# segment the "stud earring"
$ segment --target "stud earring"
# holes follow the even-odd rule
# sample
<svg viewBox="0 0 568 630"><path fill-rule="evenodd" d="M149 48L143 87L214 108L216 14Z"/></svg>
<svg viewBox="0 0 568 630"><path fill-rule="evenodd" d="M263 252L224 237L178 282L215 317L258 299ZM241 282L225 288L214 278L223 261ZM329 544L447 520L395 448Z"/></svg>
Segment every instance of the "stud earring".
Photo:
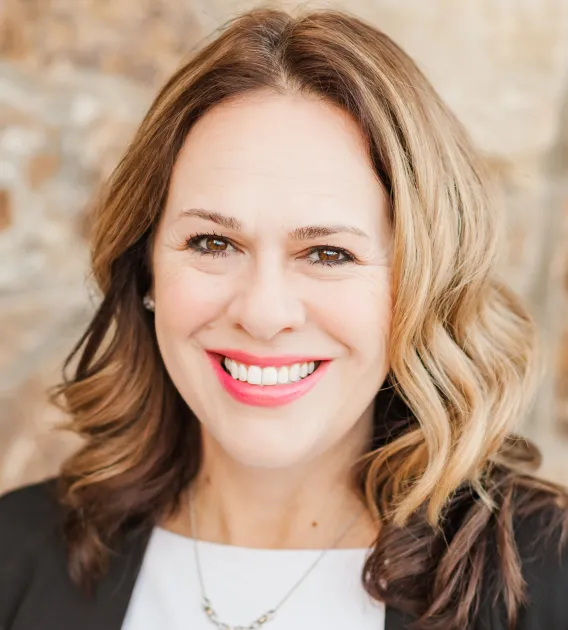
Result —
<svg viewBox="0 0 568 630"><path fill-rule="evenodd" d="M143 299L143 304L146 309L153 312L155 311L155 302L149 295L145 295Z"/></svg>

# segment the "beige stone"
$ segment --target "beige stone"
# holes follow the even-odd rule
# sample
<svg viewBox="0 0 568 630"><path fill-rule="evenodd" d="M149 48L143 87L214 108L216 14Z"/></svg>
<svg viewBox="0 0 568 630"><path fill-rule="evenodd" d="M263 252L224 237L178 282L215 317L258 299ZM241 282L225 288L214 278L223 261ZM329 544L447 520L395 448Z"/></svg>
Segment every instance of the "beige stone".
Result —
<svg viewBox="0 0 568 630"><path fill-rule="evenodd" d="M28 164L27 175L29 186L34 190L38 189L45 182L57 172L60 164L60 158L57 154L42 152L32 157Z"/></svg>
<svg viewBox="0 0 568 630"><path fill-rule="evenodd" d="M0 192L0 231L7 229L12 224L11 208L10 195L8 191L3 188Z"/></svg>
<svg viewBox="0 0 568 630"><path fill-rule="evenodd" d="M25 32L24 12L20 3L15 0L4 0L4 6L0 8L2 15L0 21L0 56L14 59L20 59L26 56L30 52Z"/></svg>

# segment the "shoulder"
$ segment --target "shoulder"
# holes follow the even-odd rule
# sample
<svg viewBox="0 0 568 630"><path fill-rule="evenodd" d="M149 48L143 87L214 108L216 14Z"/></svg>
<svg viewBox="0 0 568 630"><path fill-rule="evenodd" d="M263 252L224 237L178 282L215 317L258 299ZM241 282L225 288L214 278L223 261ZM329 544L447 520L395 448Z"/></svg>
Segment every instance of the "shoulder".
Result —
<svg viewBox="0 0 568 630"><path fill-rule="evenodd" d="M58 503L56 498L57 484L57 478L51 478L44 481L19 488L0 496L0 571L9 564L20 562L36 547L42 543L55 530L59 514Z"/></svg>
<svg viewBox="0 0 568 630"><path fill-rule="evenodd" d="M492 503L488 505L473 488L467 487L456 498L454 518L450 523L455 539L462 544L467 543L468 557L463 563L472 581L465 589L476 588L479 607L476 628L507 629L509 615L519 615L514 630L568 630L568 489L510 469L495 467L484 481L484 488Z"/></svg>
<svg viewBox="0 0 568 630"><path fill-rule="evenodd" d="M494 575L493 568L497 569L497 580L490 580L493 584L492 590L503 606L513 603L513 591L522 596L520 604L518 622L514 627L518 630L549 629L568 630L568 489L540 480L532 476L509 473L500 487L500 493L495 495L497 506L492 530L495 537L487 561L487 570ZM484 605L493 609L491 614L497 614L497 610L489 601L497 602L492 598ZM496 627L507 627L502 623ZM502 613L501 621L507 616Z"/></svg>
<svg viewBox="0 0 568 630"><path fill-rule="evenodd" d="M41 482L24 486L0 496L0 559L15 545L30 543L35 539L43 537L52 529L56 522L58 513L58 504L56 496L57 486L57 478L51 478Z"/></svg>
<svg viewBox="0 0 568 630"><path fill-rule="evenodd" d="M12 491L0 497L0 627L7 622L24 592L42 549L51 542L51 536L56 529L58 517L58 503L56 499L57 480L52 478L40 483L31 484Z"/></svg>
<svg viewBox="0 0 568 630"><path fill-rule="evenodd" d="M551 502L549 506L540 506L528 515L516 515L514 527L516 546L521 568L521 573L525 586L526 601L524 607L523 616L529 620L538 621L543 627L568 628L568 508L555 505Z"/></svg>

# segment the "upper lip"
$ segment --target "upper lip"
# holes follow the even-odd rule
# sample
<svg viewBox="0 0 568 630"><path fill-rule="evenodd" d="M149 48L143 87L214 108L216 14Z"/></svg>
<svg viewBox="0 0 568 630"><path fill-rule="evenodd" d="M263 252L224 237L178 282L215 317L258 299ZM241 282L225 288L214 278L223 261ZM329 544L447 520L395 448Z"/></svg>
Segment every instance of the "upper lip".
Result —
<svg viewBox="0 0 568 630"><path fill-rule="evenodd" d="M226 357L246 365L255 365L261 367L265 367L272 366L276 367L288 365L292 365L296 363L304 363L329 360L330 359L319 355L300 355L292 354L273 356L260 356L251 354L241 350L221 349L208 350L208 352Z"/></svg>

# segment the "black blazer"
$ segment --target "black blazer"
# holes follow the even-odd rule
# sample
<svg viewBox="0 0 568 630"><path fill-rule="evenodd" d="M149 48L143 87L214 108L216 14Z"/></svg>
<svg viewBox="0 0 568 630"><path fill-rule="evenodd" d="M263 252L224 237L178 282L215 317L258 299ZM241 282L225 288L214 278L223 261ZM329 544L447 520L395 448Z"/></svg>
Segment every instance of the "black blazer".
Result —
<svg viewBox="0 0 568 630"><path fill-rule="evenodd" d="M144 555L148 539L147 535L127 540L118 554L112 556L109 573L99 584L93 600L87 600L70 580L66 570L64 541L57 527L58 509L54 497L55 479L24 487L0 498L0 630L120 630ZM520 550L524 577L528 585L529 603L522 611L516 630L568 630L568 552L559 555L557 545L536 548L530 544L538 539L539 525L535 522L525 522L519 529L517 541ZM479 618L471 630L507 630L502 609L487 598L482 604ZM412 619L392 608L386 608L386 630L405 630Z"/></svg>

